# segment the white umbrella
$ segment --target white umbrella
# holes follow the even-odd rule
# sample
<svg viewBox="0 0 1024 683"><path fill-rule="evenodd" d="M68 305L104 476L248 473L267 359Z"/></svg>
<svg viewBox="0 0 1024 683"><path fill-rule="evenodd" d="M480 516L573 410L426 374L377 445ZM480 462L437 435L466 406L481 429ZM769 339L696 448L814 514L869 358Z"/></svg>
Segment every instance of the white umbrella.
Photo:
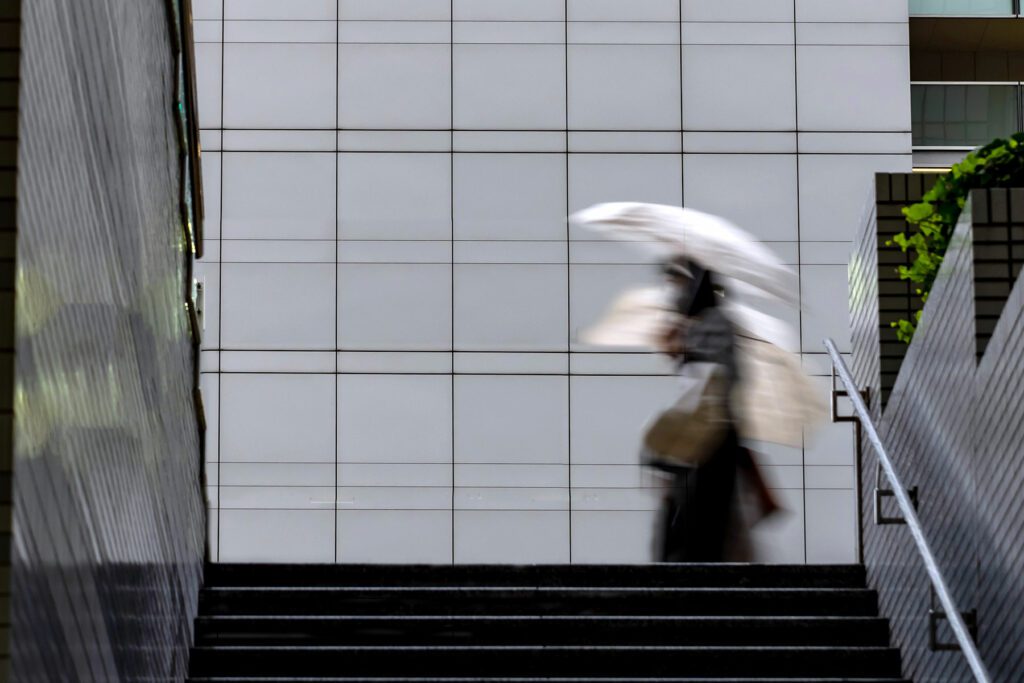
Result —
<svg viewBox="0 0 1024 683"><path fill-rule="evenodd" d="M741 305L734 304L728 307L737 333L736 354L741 379L735 401L740 432L744 438L793 446L800 446L804 427L820 421L825 415L824 405L801 368L796 355L770 341L769 337L790 338L792 332L785 322ZM679 323L679 315L672 309L669 292L663 287L641 287L627 290L618 297L601 320L581 333L580 338L586 343L602 346L627 347L656 350L665 330Z"/></svg>
<svg viewBox="0 0 1024 683"><path fill-rule="evenodd" d="M573 223L626 239L646 239L662 245L671 252L684 255L724 278L739 281L788 302L796 302L797 284L796 274L770 250L746 232L722 218L691 209L666 205L631 202L616 202L596 205L573 214L570 218Z"/></svg>
<svg viewBox="0 0 1024 683"><path fill-rule="evenodd" d="M579 338L584 343L599 346L642 349L647 351L657 350L659 341L667 331L678 325L681 317L671 307L669 290L664 287L635 287L622 292L612 303L603 316L596 324L581 331Z"/></svg>
<svg viewBox="0 0 1024 683"><path fill-rule="evenodd" d="M714 272L727 291L721 305L737 329L736 351L741 380L735 402L742 436L749 439L799 446L804 426L820 419L823 413L821 402L801 369L797 357L784 349L795 348L795 333L789 324L756 308L774 299L797 303L797 275L770 250L752 236L723 218L691 209L655 204L623 202L596 205L570 216L574 223L623 239L643 240L660 246L662 251L687 257ZM583 332L580 339L594 345L655 347L666 328L679 322L665 288L639 288L626 291L613 304L608 314L597 324Z"/></svg>
<svg viewBox="0 0 1024 683"><path fill-rule="evenodd" d="M741 332L737 340L736 353L739 366L740 380L736 404L740 435L749 439L791 446L801 446L804 428L822 421L826 414L824 403L801 368L797 356L765 340L745 335Z"/></svg>

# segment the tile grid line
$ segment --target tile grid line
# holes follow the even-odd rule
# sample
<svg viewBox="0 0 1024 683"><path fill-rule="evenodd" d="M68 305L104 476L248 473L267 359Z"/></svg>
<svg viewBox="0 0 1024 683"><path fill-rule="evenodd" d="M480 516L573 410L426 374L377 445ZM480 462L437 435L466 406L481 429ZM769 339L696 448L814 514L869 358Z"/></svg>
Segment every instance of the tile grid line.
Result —
<svg viewBox="0 0 1024 683"><path fill-rule="evenodd" d="M795 23L805 25L823 24L834 25L904 25L906 21L892 20L828 20L796 19ZM672 24L675 20L659 19L573 19L570 24ZM438 17L429 19L417 18L411 19L387 18L343 19L342 23L446 23L451 19ZM455 21L461 24L484 23L488 24L523 23L535 24L539 23L560 24L564 20L546 19L460 19ZM278 17L268 17L258 18L233 18L226 21L233 22L312 23L329 23L330 19L294 19ZM707 20L689 20L684 23L691 24L746 24L753 23L770 25L774 24L787 25L794 23L791 19L781 20L760 20L753 22L746 20L732 20L711 19ZM196 19L194 23L217 22L217 19ZM1004 15L994 15L990 17L983 16L979 18L1000 18Z"/></svg>
<svg viewBox="0 0 1024 683"><path fill-rule="evenodd" d="M223 243L224 205L223 201L224 169L224 153L219 151L220 194L218 198L219 212L218 239L218 261L217 265L218 277L218 312L217 335L218 339L217 364L217 400L218 404L217 427L217 481L216 492L217 518L216 522L217 536L215 559L219 561L222 535L221 522L221 470L223 431L222 377L220 373L222 365L221 360L222 353L220 349L223 345L221 337L223 328ZM224 45L226 20L224 2L222 2L221 11L220 80L220 125L224 127L225 87L225 50Z"/></svg>
<svg viewBox="0 0 1024 683"><path fill-rule="evenodd" d="M571 348L572 343L571 302L571 278L572 274L570 225L568 220L569 208L569 189L570 185L569 170L569 45L568 37L569 23L568 0L565 0L563 6L564 18L564 95L565 129L565 196L566 218L566 305L567 349ZM567 373L566 386L567 418L569 425L566 430L567 440L567 462L569 493L568 518L568 558L571 565L573 552L572 477L572 384L571 377Z"/></svg>
<svg viewBox="0 0 1024 683"><path fill-rule="evenodd" d="M268 127L246 126L222 126L216 127L203 126L200 130L210 132L283 132L298 133L355 132L378 133L396 132L411 133L446 133L452 131L470 133L609 133L638 134L679 133L681 129L644 127L640 128L621 127L617 128L547 127L525 128L511 128L455 127L446 129L431 127L412 128L343 126L335 128L321 127L296 127L288 126ZM740 134L745 133L770 134L879 134L911 134L913 129L889 128L872 129L816 128L805 129L793 128L697 128L681 130L687 133ZM874 154L874 152L857 151L856 154ZM891 152L895 154L905 154L905 152Z"/></svg>
<svg viewBox="0 0 1024 683"><path fill-rule="evenodd" d="M794 158L796 167L796 230L797 268L798 336L799 340L798 348L803 351L803 308L802 304L801 229L800 184L800 136L796 135L794 140L795 150ZM800 446L801 469L802 531L802 546L804 563L807 563L807 514L806 465L806 443L802 432ZM798 46L797 33L797 0L793 0L793 25L794 31L793 54L794 114L794 129L799 130Z"/></svg>
<svg viewBox="0 0 1024 683"><path fill-rule="evenodd" d="M683 93L683 27L684 21L683 4L683 0L679 0L678 6L679 32L679 71L678 75L679 85L679 114L680 124L679 128L680 142L680 205L685 206L685 131L685 125L683 105L684 100Z"/></svg>
<svg viewBox="0 0 1024 683"><path fill-rule="evenodd" d="M343 126L338 128L315 126L279 126L271 127L249 126L221 126L214 127L204 126L199 130L211 132L290 132L294 133L315 132L391 132L434 133L451 131L477 133L515 133L519 132L536 133L678 133L681 129L675 128L635 127L599 128L573 127L569 128L543 127L526 128L522 127L503 127L499 128L485 127L446 128L428 127L406 128L385 126L373 127ZM807 129L787 128L702 128L684 129L687 132L734 134L739 133L754 133L853 134L908 134L914 131L910 128L887 128L876 128L849 129L845 128L811 128ZM518 46L530 46L520 42Z"/></svg>
<svg viewBox="0 0 1024 683"><path fill-rule="evenodd" d="M527 155L548 156L554 155L575 157L600 156L678 156L680 151L662 151L642 150L626 151L618 150L588 151L540 150L478 150L460 150L454 153L462 155L484 155L499 156L506 155L523 156ZM447 145L445 149L422 149L414 150L376 149L344 150L337 153L344 155L434 155L451 153ZM229 149L223 150L207 148L204 150L212 153L243 154L330 154L333 150L277 149ZM794 155L796 151L725 151L687 151L686 155L703 156L742 156L746 157L769 156L785 157ZM875 156L880 157L906 157L902 152L829 152L801 151L802 155L812 156L843 157ZM836 240L811 240L815 241L838 241Z"/></svg>
<svg viewBox="0 0 1024 683"><path fill-rule="evenodd" d="M334 562L338 563L339 551L339 503L338 498L339 436L340 380L338 355L334 353L334 409L333 413L334 423L334 503L333 508L334 538ZM339 248L340 157L338 153L338 135L334 135L335 146L334 161L335 174L334 191L334 221L335 225L334 266L334 336L336 349L340 344L338 331L339 321L339 258L338 254ZM335 128L340 127L340 22L341 18L340 7L341 0L336 0L335 7L335 82Z"/></svg>
<svg viewBox="0 0 1024 683"><path fill-rule="evenodd" d="M513 467L525 466L534 467L564 467L565 463L554 463L546 461L456 461L459 466L478 467L506 466ZM348 465L419 466L430 467L451 465L450 459L443 460L395 461L382 462L373 460L351 460L344 463ZM264 465L266 464L331 466L331 461L303 460L277 461L255 460L233 460L225 461L225 466ZM642 470L645 466L637 462L577 462L573 466L577 468L595 468L627 467ZM816 463L808 466L819 468L849 468L853 465L838 463ZM788 468L803 467L800 463L781 462L765 465L772 467L784 467ZM592 486L587 488L610 488L606 486ZM312 484L308 486L325 487L320 484ZM393 485L379 485L388 489ZM297 486L299 485L283 484L281 486ZM423 485L429 489L436 486ZM531 485L524 488L536 488ZM471 485L477 489L481 486ZM442 488L449 488L445 484Z"/></svg>
<svg viewBox="0 0 1024 683"><path fill-rule="evenodd" d="M455 463L456 435L456 393L454 365L455 339L455 278L454 255L455 231L454 221L455 211L455 187L454 152L455 146L454 91L454 0L449 1L449 112L450 116L449 147L449 163L450 217L451 226L449 252L452 263L450 269L451 365L450 385L451 401L451 555L452 565L456 560L456 522L455 518L456 502L456 467Z"/></svg>
<svg viewBox="0 0 1024 683"><path fill-rule="evenodd" d="M581 47L598 46L627 47L674 47L676 43L642 42L621 42L617 43L604 41L605 42L573 42L568 45ZM333 44L322 41L299 42L291 41L229 41L227 45L316 45L325 46ZM346 41L343 45L446 45L447 43L428 41L394 41L382 42L360 41ZM547 42L526 43L509 41L485 42L459 41L457 45L491 46L496 45L512 46L535 45L547 45L558 46L563 43ZM788 44L772 43L744 43L695 43L694 45L713 47L733 47L737 46L758 47L788 46ZM877 43L844 43L841 47L909 47L906 43L881 44ZM805 47L835 47L835 45L827 43L799 43Z"/></svg>

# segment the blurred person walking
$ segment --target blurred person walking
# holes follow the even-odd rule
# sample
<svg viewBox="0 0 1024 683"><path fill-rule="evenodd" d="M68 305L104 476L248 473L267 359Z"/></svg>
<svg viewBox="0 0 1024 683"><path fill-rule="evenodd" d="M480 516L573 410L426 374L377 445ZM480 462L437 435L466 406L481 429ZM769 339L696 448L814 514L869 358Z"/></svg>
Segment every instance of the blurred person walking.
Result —
<svg viewBox="0 0 1024 683"><path fill-rule="evenodd" d="M800 447L804 428L821 418L822 410L792 351L795 336L790 326L764 309L796 302L796 278L791 269L749 234L719 217L680 207L627 202L596 205L571 216L573 222L669 256L663 267L669 286L632 288L618 297L602 320L582 334L582 341L595 345L656 349L675 361L683 394L650 422L643 436L642 462L670 474L672 481L663 502L655 548L655 559L667 562L749 561L751 553L746 543L748 527L778 509L745 442L751 440ZM739 492L752 494L753 506L739 505Z"/></svg>
<svg viewBox="0 0 1024 683"><path fill-rule="evenodd" d="M734 522L734 501L738 465L743 456L731 398L739 380L736 353L735 332L731 323L718 305L712 272L681 257L668 262L665 271L673 293L678 324L666 328L661 349L678 363L680 374L704 381L691 412L673 417L669 409L665 424L660 417L647 432L645 439L649 464L671 474L674 480L663 502L658 538L659 560L663 562L719 562L725 559ZM685 438L686 444L670 443Z"/></svg>

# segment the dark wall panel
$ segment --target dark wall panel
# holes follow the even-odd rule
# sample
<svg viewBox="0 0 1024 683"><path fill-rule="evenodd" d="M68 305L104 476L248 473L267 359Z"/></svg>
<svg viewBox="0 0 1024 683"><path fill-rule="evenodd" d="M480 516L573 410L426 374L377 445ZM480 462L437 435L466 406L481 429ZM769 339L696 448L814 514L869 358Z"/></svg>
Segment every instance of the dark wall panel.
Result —
<svg viewBox="0 0 1024 683"><path fill-rule="evenodd" d="M16 183L16 126L0 131L0 681L9 680L10 586L10 558L12 443L12 412L14 364L14 298L16 231L15 209ZM16 121L18 106L18 73L20 26L20 0L0 0L0 117Z"/></svg>
<svg viewBox="0 0 1024 683"><path fill-rule="evenodd" d="M205 523L200 491L200 448L193 394L193 345L185 303L190 256L182 226L178 64L170 5L163 0L31 0L23 8L20 135L18 162L17 322L15 416L12 670L17 681L171 681L183 677L201 572Z"/></svg>

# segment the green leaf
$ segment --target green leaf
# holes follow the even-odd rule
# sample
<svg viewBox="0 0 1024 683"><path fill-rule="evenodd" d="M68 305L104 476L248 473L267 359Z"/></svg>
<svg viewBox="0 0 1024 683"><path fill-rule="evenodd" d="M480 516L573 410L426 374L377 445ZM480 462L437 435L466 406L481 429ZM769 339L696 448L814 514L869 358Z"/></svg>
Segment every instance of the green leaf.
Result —
<svg viewBox="0 0 1024 683"><path fill-rule="evenodd" d="M1008 139L996 139L968 155L947 173L937 179L930 190L925 193L921 201L901 209L905 219L915 229L902 232L886 242L887 246L898 245L904 253L911 254L911 263L896 269L900 278L916 284L915 290L924 306L943 262L944 255L971 190L977 188L1012 187L1024 184L1024 131L1012 134ZM924 308L919 308L911 314L912 320L902 320L892 324L900 340L910 344Z"/></svg>
<svg viewBox="0 0 1024 683"><path fill-rule="evenodd" d="M911 223L916 223L924 220L930 216L934 210L933 205L927 202L922 202L903 209L903 213Z"/></svg>
<svg viewBox="0 0 1024 683"><path fill-rule="evenodd" d="M899 340L909 344L916 329L916 327L914 323L908 320L900 320L889 325L897 330L897 337Z"/></svg>

